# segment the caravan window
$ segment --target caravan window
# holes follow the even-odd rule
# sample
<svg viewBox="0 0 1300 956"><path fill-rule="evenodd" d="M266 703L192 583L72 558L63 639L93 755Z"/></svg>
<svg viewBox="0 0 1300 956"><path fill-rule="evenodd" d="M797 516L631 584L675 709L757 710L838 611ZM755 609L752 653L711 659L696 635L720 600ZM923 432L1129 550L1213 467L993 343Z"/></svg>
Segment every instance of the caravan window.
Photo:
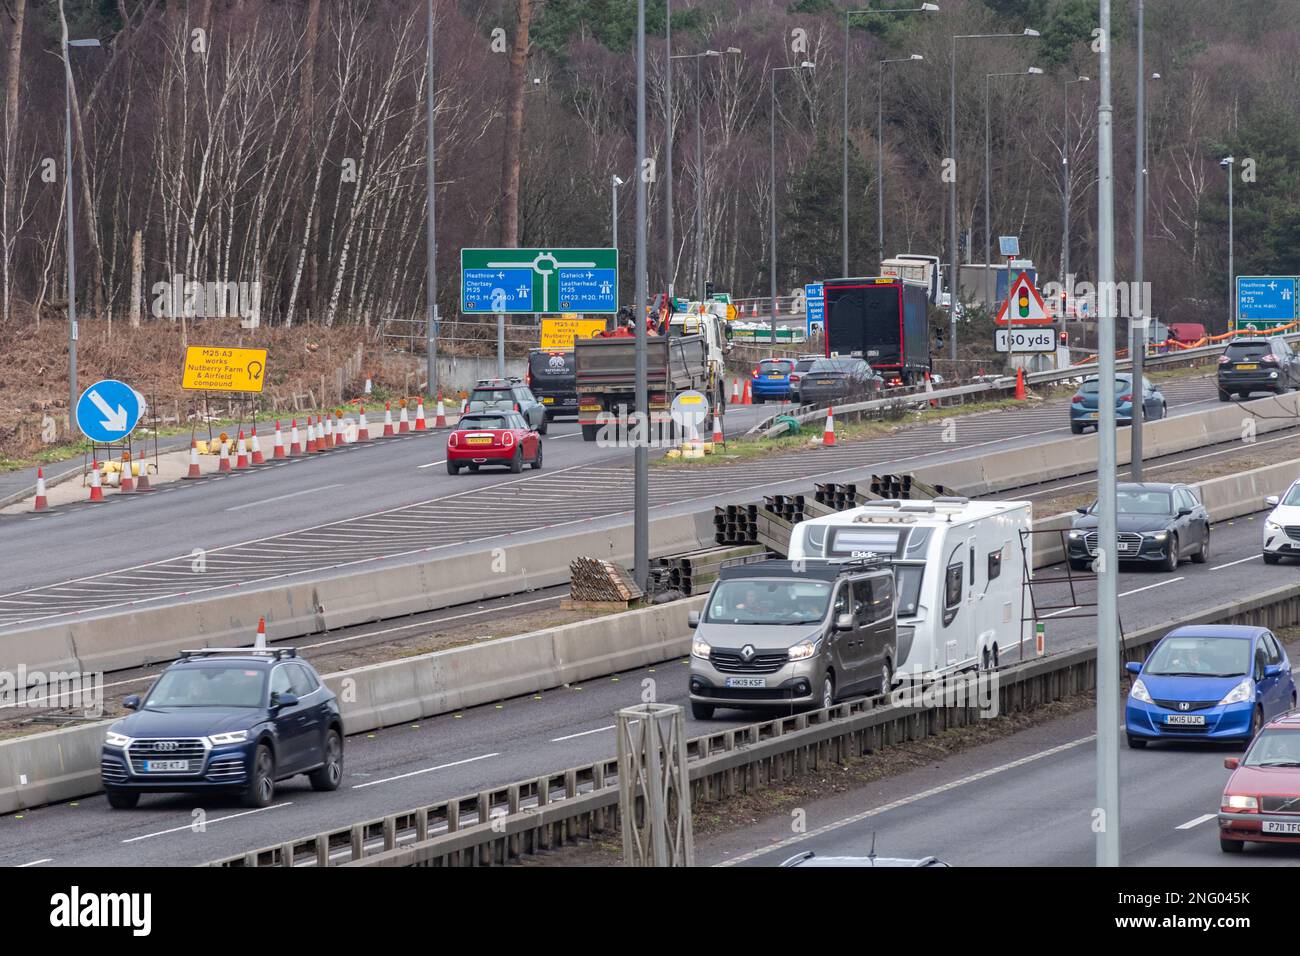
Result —
<svg viewBox="0 0 1300 956"><path fill-rule="evenodd" d="M903 617L910 617L915 616L918 610L922 582L925 571L925 564L899 564L894 567L898 599L897 597L898 616Z"/></svg>
<svg viewBox="0 0 1300 956"><path fill-rule="evenodd" d="M853 527L835 529L825 556L832 557L851 557L869 553L893 556L897 551L900 533L900 529L893 527Z"/></svg>
<svg viewBox="0 0 1300 956"><path fill-rule="evenodd" d="M988 578L990 582L1000 576L1002 559L1002 549L997 550L989 553L988 558Z"/></svg>
<svg viewBox="0 0 1300 956"><path fill-rule="evenodd" d="M949 565L946 572L945 583L943 625L946 627L952 623L958 612L962 600L964 564L960 560L955 563Z"/></svg>
<svg viewBox="0 0 1300 956"><path fill-rule="evenodd" d="M909 559L924 559L933 528L917 527L911 530L907 539L905 556ZM1297 495L1298 500L1300 500L1300 495Z"/></svg>

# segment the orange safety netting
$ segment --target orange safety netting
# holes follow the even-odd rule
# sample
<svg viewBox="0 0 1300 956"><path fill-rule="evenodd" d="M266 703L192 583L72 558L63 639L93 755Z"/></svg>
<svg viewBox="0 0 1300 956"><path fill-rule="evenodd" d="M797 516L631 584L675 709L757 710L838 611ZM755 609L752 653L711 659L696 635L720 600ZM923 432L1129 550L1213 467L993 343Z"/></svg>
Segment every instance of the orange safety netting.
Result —
<svg viewBox="0 0 1300 956"><path fill-rule="evenodd" d="M1162 343L1153 343L1152 348L1164 347L1187 350L1212 344L1239 336L1262 335L1272 335L1300 331L1300 320L1284 325L1262 330L1247 328L1215 335L1206 336L1193 342L1183 343L1171 338ZM1082 365L1097 361L1097 355L1089 355L1076 364ZM1127 349L1116 350L1116 358L1126 357L1128 353Z"/></svg>

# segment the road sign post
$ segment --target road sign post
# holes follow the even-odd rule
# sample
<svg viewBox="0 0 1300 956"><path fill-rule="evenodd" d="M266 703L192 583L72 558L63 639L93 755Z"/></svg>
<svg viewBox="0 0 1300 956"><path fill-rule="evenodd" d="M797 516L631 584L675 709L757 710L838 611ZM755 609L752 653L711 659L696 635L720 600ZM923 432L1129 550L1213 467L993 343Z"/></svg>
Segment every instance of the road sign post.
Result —
<svg viewBox="0 0 1300 956"><path fill-rule="evenodd" d="M528 249L511 248L461 249L461 312L468 314L527 314L565 312L612 314L618 311L617 249L534 248Z"/></svg>

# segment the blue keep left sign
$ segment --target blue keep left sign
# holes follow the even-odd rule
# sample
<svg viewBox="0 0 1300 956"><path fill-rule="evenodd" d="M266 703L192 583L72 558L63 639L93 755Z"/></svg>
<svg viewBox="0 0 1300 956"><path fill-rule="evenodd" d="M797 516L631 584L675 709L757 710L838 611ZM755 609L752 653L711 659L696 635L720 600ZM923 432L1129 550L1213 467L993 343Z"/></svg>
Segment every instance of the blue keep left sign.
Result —
<svg viewBox="0 0 1300 956"><path fill-rule="evenodd" d="M117 380L100 380L85 390L77 403L76 412L77 425L83 434L94 443L109 444L121 441L134 430L142 412L142 403L138 394L127 384Z"/></svg>

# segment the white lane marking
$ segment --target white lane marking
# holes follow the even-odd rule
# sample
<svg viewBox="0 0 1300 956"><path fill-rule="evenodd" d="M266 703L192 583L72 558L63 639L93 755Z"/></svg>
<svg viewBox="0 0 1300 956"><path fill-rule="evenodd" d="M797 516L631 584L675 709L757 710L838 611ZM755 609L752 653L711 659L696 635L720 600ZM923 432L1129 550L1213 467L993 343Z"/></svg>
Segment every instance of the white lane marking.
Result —
<svg viewBox="0 0 1300 956"><path fill-rule="evenodd" d="M1050 618L1065 614L1075 610L1078 610L1080 606L1074 606L1056 611L1049 614L1043 615L1044 619Z"/></svg>
<svg viewBox="0 0 1300 956"><path fill-rule="evenodd" d="M1177 830L1189 830L1206 822L1217 818L1217 814L1206 813L1176 827Z"/></svg>
<svg viewBox="0 0 1300 956"><path fill-rule="evenodd" d="M428 463L417 466L417 469L423 469L445 464L447 460L443 459L438 461Z"/></svg>
<svg viewBox="0 0 1300 956"><path fill-rule="evenodd" d="M551 739L551 742L560 742L582 737L615 729L616 725L609 725L594 729Z"/></svg>
<svg viewBox="0 0 1300 956"><path fill-rule="evenodd" d="M551 440L556 440L577 437L581 435L581 432L573 432L565 434L550 436L546 436Z"/></svg>
<svg viewBox="0 0 1300 956"><path fill-rule="evenodd" d="M1093 742L1097 736L1093 734L968 776L883 805L813 830L787 838L776 843L723 861L714 865L720 867L732 866L821 835L952 790L1023 766L1041 759L1061 753L1081 745Z"/></svg>
<svg viewBox="0 0 1300 956"><path fill-rule="evenodd" d="M37 860L31 862L19 865L17 868L22 868L36 866L45 863L52 862L52 858L45 858Z"/></svg>
<svg viewBox="0 0 1300 956"><path fill-rule="evenodd" d="M1117 597L1124 597L1139 593L1185 580L1185 576L1180 576L1124 592L1119 593Z"/></svg>
<svg viewBox="0 0 1300 956"><path fill-rule="evenodd" d="M1218 570L1230 567L1250 561L1260 559L1260 555L1250 555L1250 556L1231 562L1217 566L1212 567L1208 570Z"/></svg>
<svg viewBox="0 0 1300 956"><path fill-rule="evenodd" d="M269 503L288 499L317 492L342 487L340 483L323 486L258 500L226 508L227 512L236 511Z"/></svg>
<svg viewBox="0 0 1300 956"><path fill-rule="evenodd" d="M266 807L236 813L213 819L206 819L204 826L210 826L216 823L227 821L270 810L293 805L291 800ZM128 844L155 837L185 831L193 831L195 825L192 823L123 840L121 844Z"/></svg>
<svg viewBox="0 0 1300 956"><path fill-rule="evenodd" d="M403 779L427 773L471 763L501 755L498 753L491 753L444 764L390 777L353 785L352 789L358 789Z"/></svg>

